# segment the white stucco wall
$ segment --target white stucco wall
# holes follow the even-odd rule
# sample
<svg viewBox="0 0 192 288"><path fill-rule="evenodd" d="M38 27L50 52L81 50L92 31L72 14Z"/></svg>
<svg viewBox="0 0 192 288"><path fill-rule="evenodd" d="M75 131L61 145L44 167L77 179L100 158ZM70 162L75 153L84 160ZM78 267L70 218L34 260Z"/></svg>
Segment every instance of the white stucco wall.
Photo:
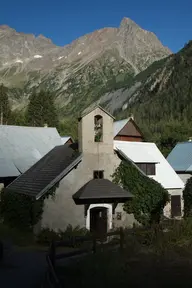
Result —
<svg viewBox="0 0 192 288"><path fill-rule="evenodd" d="M181 197L181 215L180 219L183 215L184 204L183 197L183 189L170 189L169 191L168 189L169 196L170 194L170 198L171 200L171 196L174 195L180 195ZM165 206L164 211L164 215L169 218L171 218L171 201Z"/></svg>
<svg viewBox="0 0 192 288"><path fill-rule="evenodd" d="M93 178L93 170L104 170L104 178L111 180L111 176L115 170L119 165L121 161L115 153L113 147L113 118L100 109L98 108L93 111L81 119L79 123L79 148L83 155L82 162L78 165L77 169L73 169L60 183L59 187L57 189L54 201L50 198L45 200L44 212L41 223L41 227L48 227L55 230L62 229L60 230L65 230L68 225L84 227L89 228L90 224L90 209L96 206L102 207L102 205L108 209L108 229L121 226L133 227L133 223L137 223L133 215L127 214L123 209L123 204L121 203L117 205L114 216L112 213L112 205L107 203L90 205L90 206L87 212L87 216L85 218L85 210L84 205L76 205L72 198L73 195L84 185ZM103 142L94 142L94 116L100 114L103 118ZM167 217L171 217L171 204L169 203L164 209L164 213ZM182 189L171 189L173 190L168 190L171 195L181 195L182 199ZM121 220L117 220L117 213L121 211ZM183 199L181 205L183 211Z"/></svg>
<svg viewBox="0 0 192 288"><path fill-rule="evenodd" d="M56 192L55 199L53 200L50 198L45 200L44 212L41 223L42 227L48 227L55 230L60 229L65 230L68 224L75 226L79 225L82 227L86 227L86 220L84 214L84 205L76 205L72 198L73 194L74 194L85 184L93 178L93 170L104 170L104 178L111 179L111 176L121 161L113 151L113 154L103 154L99 155L91 154L84 154L82 162L78 165L77 169L72 170L61 182ZM113 165L110 164L113 163Z"/></svg>
<svg viewBox="0 0 192 288"><path fill-rule="evenodd" d="M80 150L83 155L82 162L78 165L77 169L72 170L60 183L59 187L56 192L56 195L54 201L50 198L45 201L44 211L41 223L41 227L48 227L55 230L62 229L62 230L66 229L67 225L70 224L74 226L88 227L89 210L86 219L84 211L84 205L76 205L72 198L73 194L77 192L81 187L93 178L93 170L104 170L104 178L111 180L111 176L119 165L121 161L113 150L113 118L106 114L101 109L97 108L97 109L83 118L79 124L79 140ZM94 142L94 116L100 114L103 118L103 142ZM104 205L108 205L109 221L109 230L112 226L112 211L108 204Z"/></svg>

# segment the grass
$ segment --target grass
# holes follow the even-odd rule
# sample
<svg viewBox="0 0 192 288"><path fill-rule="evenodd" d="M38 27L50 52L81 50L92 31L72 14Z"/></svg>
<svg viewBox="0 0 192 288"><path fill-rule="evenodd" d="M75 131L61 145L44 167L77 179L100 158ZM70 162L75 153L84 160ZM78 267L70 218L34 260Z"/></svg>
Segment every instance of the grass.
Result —
<svg viewBox="0 0 192 288"><path fill-rule="evenodd" d="M169 228L169 232L164 232L159 229L150 229L146 230L137 228L126 231L125 243L125 247L122 254L118 251L107 251L83 257L78 260L74 260L67 263L67 265L61 265L57 266L57 272L60 279L64 286L77 286L80 288L93 287L116 287L124 285L131 287L162 287L168 285L174 285L178 287L186 287L191 284L192 262L192 219L173 224Z"/></svg>

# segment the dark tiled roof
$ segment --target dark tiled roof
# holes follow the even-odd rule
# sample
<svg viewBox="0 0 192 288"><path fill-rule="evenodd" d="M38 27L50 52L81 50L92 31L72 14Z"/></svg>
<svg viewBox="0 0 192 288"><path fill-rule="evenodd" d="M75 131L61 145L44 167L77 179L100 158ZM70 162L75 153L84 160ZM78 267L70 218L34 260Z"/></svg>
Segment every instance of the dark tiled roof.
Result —
<svg viewBox="0 0 192 288"><path fill-rule="evenodd" d="M54 148L23 174L14 181L11 184L7 186L7 190L12 190L15 192L28 195L34 197L38 199L56 184L76 166L80 162L82 157L80 153L72 149L70 145L61 145Z"/></svg>
<svg viewBox="0 0 192 288"><path fill-rule="evenodd" d="M76 204L97 203L104 201L102 200L109 202L114 202L120 200L124 202L125 201L133 197L133 195L128 191L126 191L119 186L107 179L93 179L87 183L78 190L73 196L73 198Z"/></svg>

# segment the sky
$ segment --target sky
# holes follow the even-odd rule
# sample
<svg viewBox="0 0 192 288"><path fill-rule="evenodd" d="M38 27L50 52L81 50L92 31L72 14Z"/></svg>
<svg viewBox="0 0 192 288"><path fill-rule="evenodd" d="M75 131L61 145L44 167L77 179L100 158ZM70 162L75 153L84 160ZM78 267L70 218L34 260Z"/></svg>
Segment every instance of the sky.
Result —
<svg viewBox="0 0 192 288"><path fill-rule="evenodd" d="M15 29L19 32L30 33L37 35L41 34L51 39L56 45L63 46L83 35L105 27L119 27L121 21L124 16L130 18L144 29L154 32L163 44L169 47L173 52L177 52L190 40L192 40L192 0L163 0L159 1L151 0L77 0L35 0L31 1L21 0L8 0L2 1L0 9L1 10L0 25L5 24Z"/></svg>

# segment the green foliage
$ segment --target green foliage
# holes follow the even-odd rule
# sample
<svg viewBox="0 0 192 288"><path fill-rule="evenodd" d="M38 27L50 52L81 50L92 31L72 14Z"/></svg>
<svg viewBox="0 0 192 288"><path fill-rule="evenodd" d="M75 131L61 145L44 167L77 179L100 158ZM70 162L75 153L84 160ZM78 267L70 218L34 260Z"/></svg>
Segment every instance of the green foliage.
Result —
<svg viewBox="0 0 192 288"><path fill-rule="evenodd" d="M4 87L2 83L0 86L0 124L4 124L5 125L9 123L9 119L10 119L11 112L8 96L8 90L5 86Z"/></svg>
<svg viewBox="0 0 192 288"><path fill-rule="evenodd" d="M38 243L43 244L47 244L51 242L53 240L57 241L66 240L70 240L75 236L85 236L91 233L85 228L81 228L78 226L77 226L73 228L72 225L69 224L66 229L67 230L61 231L63 230L55 231L48 228L43 228L39 234L38 235L37 239Z"/></svg>
<svg viewBox="0 0 192 288"><path fill-rule="evenodd" d="M187 217L192 217L192 177L190 177L187 181L187 182L183 191L184 207L184 215L185 219Z"/></svg>
<svg viewBox="0 0 192 288"><path fill-rule="evenodd" d="M44 200L50 196L55 197L56 186L49 190L49 191L46 195L38 200L34 198L27 195L18 193L14 191L9 190L5 188L1 190L0 209L0 217L6 225L16 228L19 230L28 231L32 230L35 225L40 221L42 216L44 204Z"/></svg>
<svg viewBox="0 0 192 288"><path fill-rule="evenodd" d="M22 126L26 126L26 117L25 112L17 110L15 110L11 112L11 114L9 124L11 125Z"/></svg>
<svg viewBox="0 0 192 288"><path fill-rule="evenodd" d="M190 221L179 221L170 225L168 232L164 233L162 229L148 229L144 228L128 229L125 230L125 240L123 253L119 253L118 249L112 250L108 250L104 244L102 253L98 252L95 254L89 255L73 261L67 265L58 265L56 271L59 278L64 286L83 287L83 288L90 287L94 288L98 287L102 288L107 287L142 287L145 280L148 288L156 286L161 287L168 285L167 279L169 279L171 285L178 287L187 287L190 282L191 276L191 267L190 265L192 253L192 222L190 218ZM158 278L158 286L156 284Z"/></svg>
<svg viewBox="0 0 192 288"><path fill-rule="evenodd" d="M127 110L123 111L115 111L119 119L123 119L133 113L136 121L143 132L146 133L147 140L151 141L155 141L166 157L174 146L177 141L185 141L192 136L192 41L190 41L180 52L167 58L154 63L144 71L137 75L134 79L135 82L140 81L143 83L134 101L130 102ZM155 88L151 90L156 79L163 79L158 83L156 84Z"/></svg>
<svg viewBox="0 0 192 288"><path fill-rule="evenodd" d="M39 126L43 127L46 124L51 127L57 127L58 125L58 120L56 108L55 108L53 95L49 92L46 92L42 90L38 93L35 93L35 92L31 95L29 104L27 109L26 118L27 124L30 126Z"/></svg>
<svg viewBox="0 0 192 288"><path fill-rule="evenodd" d="M11 227L16 227L21 230L28 230L32 229L35 224L37 224L40 219L43 207L43 200L41 199L37 201L28 196L23 194L19 194L11 191L7 192L5 188L1 192L0 214L4 222Z"/></svg>
<svg viewBox="0 0 192 288"><path fill-rule="evenodd" d="M161 217L163 213L163 209L166 204L169 200L169 196L167 190L164 189L159 183L154 180L143 174L130 162L122 161L112 176L113 182L120 185L125 189L131 192L134 196L132 200L125 203L124 206L124 210L128 213L133 213L136 220L144 225L151 225L155 223L159 223Z"/></svg>
<svg viewBox="0 0 192 288"><path fill-rule="evenodd" d="M58 131L61 136L71 136L73 140L77 140L78 136L78 122L76 118L75 119L73 118L67 118L67 119L65 118L64 120L59 123L58 127Z"/></svg>

